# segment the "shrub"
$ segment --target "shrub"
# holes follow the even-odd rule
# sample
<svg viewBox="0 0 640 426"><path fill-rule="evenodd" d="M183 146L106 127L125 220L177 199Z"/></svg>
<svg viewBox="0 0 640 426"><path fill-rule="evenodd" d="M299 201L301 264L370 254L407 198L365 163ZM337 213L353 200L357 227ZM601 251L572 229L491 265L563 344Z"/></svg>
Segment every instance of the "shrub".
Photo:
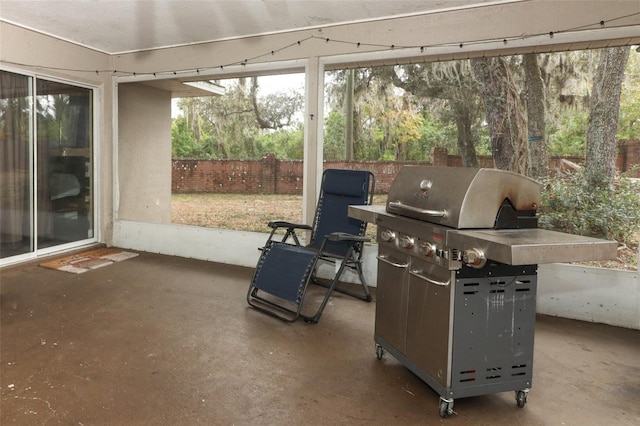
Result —
<svg viewBox="0 0 640 426"><path fill-rule="evenodd" d="M595 189L586 184L583 172L578 172L568 175L561 175L550 178L542 182L542 205L539 212L540 227L587 236L609 239L628 246L637 246L637 236L640 229L640 184L636 181L622 177L618 179L615 186L609 190Z"/></svg>

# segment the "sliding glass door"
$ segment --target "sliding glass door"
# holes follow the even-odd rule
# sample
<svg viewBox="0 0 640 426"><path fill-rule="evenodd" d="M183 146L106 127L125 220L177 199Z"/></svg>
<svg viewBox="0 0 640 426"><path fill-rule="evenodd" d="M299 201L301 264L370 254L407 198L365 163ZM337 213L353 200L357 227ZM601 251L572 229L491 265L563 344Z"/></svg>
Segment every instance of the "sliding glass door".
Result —
<svg viewBox="0 0 640 426"><path fill-rule="evenodd" d="M66 244L78 243L94 237L93 151L93 90L64 83L0 71L2 77L0 112L0 184L2 192L0 198L0 259L22 254L35 253L41 250Z"/></svg>
<svg viewBox="0 0 640 426"><path fill-rule="evenodd" d="M92 90L46 80L38 79L36 83L37 173L37 248L43 248L93 237L92 218L92 187L91 182L92 160Z"/></svg>

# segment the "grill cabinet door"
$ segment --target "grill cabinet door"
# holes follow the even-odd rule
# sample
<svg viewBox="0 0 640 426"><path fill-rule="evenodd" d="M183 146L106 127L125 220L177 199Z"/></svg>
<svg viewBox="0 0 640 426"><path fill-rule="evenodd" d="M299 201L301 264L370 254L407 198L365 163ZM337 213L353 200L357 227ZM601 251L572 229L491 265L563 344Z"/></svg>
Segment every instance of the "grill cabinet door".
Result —
<svg viewBox="0 0 640 426"><path fill-rule="evenodd" d="M406 354L418 367L445 387L450 385L450 376L448 367L450 350L451 286L451 272L447 269L416 259L412 259L411 270L409 281L409 299L407 321L407 331Z"/></svg>
<svg viewBox="0 0 640 426"><path fill-rule="evenodd" d="M375 334L383 339L402 353L405 353L407 314L408 281L409 261L408 256L391 248L380 245L378 260L378 281L376 291L376 305Z"/></svg>

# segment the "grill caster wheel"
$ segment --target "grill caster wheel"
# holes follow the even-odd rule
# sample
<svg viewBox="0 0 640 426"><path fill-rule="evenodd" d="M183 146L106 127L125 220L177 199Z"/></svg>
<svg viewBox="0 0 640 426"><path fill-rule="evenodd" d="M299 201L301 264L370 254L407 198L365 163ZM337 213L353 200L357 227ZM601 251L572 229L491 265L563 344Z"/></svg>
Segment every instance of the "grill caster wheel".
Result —
<svg viewBox="0 0 640 426"><path fill-rule="evenodd" d="M515 392L515 396L518 408L522 408L526 405L528 398L528 394L529 390L527 389L525 390L519 390Z"/></svg>
<svg viewBox="0 0 640 426"><path fill-rule="evenodd" d="M454 413L453 409L453 405L454 403L453 399L440 397L439 406L439 413L442 418L446 418L450 416L450 415Z"/></svg>
<svg viewBox="0 0 640 426"><path fill-rule="evenodd" d="M384 353L384 349L380 345L376 344L376 356L378 360L381 360L383 357Z"/></svg>

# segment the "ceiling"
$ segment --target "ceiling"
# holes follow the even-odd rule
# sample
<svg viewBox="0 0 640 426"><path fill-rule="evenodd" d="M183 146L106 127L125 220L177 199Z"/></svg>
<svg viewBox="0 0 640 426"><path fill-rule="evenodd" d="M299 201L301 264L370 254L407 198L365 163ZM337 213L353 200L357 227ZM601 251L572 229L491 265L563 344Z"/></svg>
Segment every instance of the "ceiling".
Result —
<svg viewBox="0 0 640 426"><path fill-rule="evenodd" d="M0 0L0 20L110 54L140 51L167 47L269 34L348 23L376 20L391 17L404 16L439 10L462 8L480 4L510 2L515 0L207 0L100 0L96 1L64 0Z"/></svg>

